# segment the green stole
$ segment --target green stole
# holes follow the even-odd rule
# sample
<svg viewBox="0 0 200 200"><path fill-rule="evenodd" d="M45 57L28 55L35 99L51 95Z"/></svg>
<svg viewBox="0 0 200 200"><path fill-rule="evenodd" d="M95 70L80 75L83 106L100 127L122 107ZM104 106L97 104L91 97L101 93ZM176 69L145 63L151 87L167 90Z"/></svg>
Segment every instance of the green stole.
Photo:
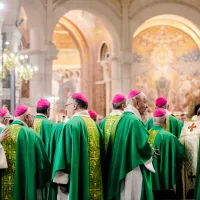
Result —
<svg viewBox="0 0 200 200"><path fill-rule="evenodd" d="M5 140L2 145L4 149L7 159L8 165L8 169L0 170L1 174L1 190L0 199L3 200L7 199L10 200L37 200L37 190L43 187L46 181L49 181L49 178L51 170L50 164L45 151L41 140L33 130L27 127L25 123L19 120L15 120L8 128L10 131L10 137Z"/></svg>
<svg viewBox="0 0 200 200"><path fill-rule="evenodd" d="M55 124L51 121L46 118L46 116L38 114L35 116L34 123L34 128L33 128L40 136L45 146L46 149L47 144L48 146L50 136L51 134L52 129Z"/></svg>
<svg viewBox="0 0 200 200"><path fill-rule="evenodd" d="M71 119L65 124L61 133L58 139L57 144L56 151L54 157L52 180L55 176L57 171L61 171L69 175L70 179L69 188L69 200L84 200L88 199L99 200L103 200L103 188L102 171L101 173L103 159L102 155L103 145L103 139L101 131L93 120L88 117L84 117L76 116Z"/></svg>
<svg viewBox="0 0 200 200"><path fill-rule="evenodd" d="M153 127L153 128L149 130L149 140L148 138L149 143L154 147L152 148L158 149L160 156L159 156L155 159L153 159L153 165L155 169L156 173L152 174L152 179L153 189L155 190L159 190L163 189L166 190L171 189L175 189L173 188L176 184L176 188L179 189L177 184L179 183L181 176L181 172L182 162L184 158L184 148L183 146L175 136L170 133L166 131L160 126L159 127L158 125Z"/></svg>
<svg viewBox="0 0 200 200"><path fill-rule="evenodd" d="M100 128L103 130L104 134L105 151L106 152L107 152L108 142L109 144L111 134L111 130L113 126L116 121L118 122L120 120L121 116L122 115L109 115L108 117L104 118L100 124ZM116 125L117 127L117 122Z"/></svg>
<svg viewBox="0 0 200 200"><path fill-rule="evenodd" d="M105 169L108 169L107 176L107 183L106 187L108 188L106 198L108 200L120 200L120 190L121 182L126 176L130 172L135 168L139 166L143 177L143 181L141 199L142 200L148 199L149 200L153 200L152 186L151 177L151 172L145 168L144 163L148 161L151 157L153 153L152 149L148 141L148 134L146 130L142 121L136 116L130 112L124 112L119 121L115 121L114 125L112 126L111 135L111 139L108 145L106 159L111 161L105 164Z"/></svg>
<svg viewBox="0 0 200 200"><path fill-rule="evenodd" d="M183 123L175 117L171 115L169 115L167 119L167 123L166 128L165 130L173 134L174 135L178 138L180 137L181 132L183 125ZM154 127L153 117L152 117L146 122L145 126L147 129L148 130L149 130Z"/></svg>

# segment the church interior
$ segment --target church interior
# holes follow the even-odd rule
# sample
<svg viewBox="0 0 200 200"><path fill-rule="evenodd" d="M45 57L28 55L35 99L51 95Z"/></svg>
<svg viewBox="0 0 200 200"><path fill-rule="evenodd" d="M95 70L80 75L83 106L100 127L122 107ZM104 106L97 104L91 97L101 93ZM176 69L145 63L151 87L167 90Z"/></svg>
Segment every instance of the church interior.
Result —
<svg viewBox="0 0 200 200"><path fill-rule="evenodd" d="M17 104L26 104L33 108L39 98L44 97L49 99L53 105L51 116L54 121L61 121L64 115L64 104L67 98L74 92L82 92L89 98L89 107L97 112L101 116L106 116L111 110L111 100L114 94L119 93L127 94L132 88L142 90L148 97L148 107L147 115L151 115L154 109L154 100L159 96L164 96L168 99L171 111L175 116L186 115L190 118L194 115L194 109L200 102L199 96L200 92L199 72L200 56L200 24L199 20L200 12L200 1L168 1L110 0L91 0L86 1L70 0L14 0L1 1L1 54L2 64L0 70L1 75L0 84L0 106L7 105L12 113Z"/></svg>
<svg viewBox="0 0 200 200"><path fill-rule="evenodd" d="M123 168L127 171L119 182L120 190L128 175L138 167L141 177L145 177L145 170L149 173L155 173L152 163L163 158L154 146L157 136L162 127L163 135L169 136L169 146L165 145L166 151L163 160L167 160L163 168L167 167L162 178L160 174L156 177L166 179L166 171L181 177L170 189L149 189L159 192L154 197L159 200L176 199L180 191L182 197L190 199L196 195L200 200L200 145L199 141L200 131L200 0L74 0L0 0L0 156L0 181L1 179L1 169L10 169L10 147L18 143L18 138L11 137L11 145L7 139L7 128L16 123L15 127L24 126L18 132L27 128L26 133L30 132L30 142L38 140L39 136L31 134L33 130L41 135L48 135L41 139L41 146L35 144L34 148L45 152L47 165L51 166L55 158L59 164L71 153L71 149L65 152L68 140L76 156L76 152L82 162L83 153L88 152L87 166L93 176L93 169L89 166L99 164L97 176L101 177L102 147L105 153L110 172ZM55 171L52 182L58 186L56 196L60 193L70 195L68 178L71 172L66 164L65 169L59 166ZM120 147L127 163L120 168L114 152L118 152L121 157ZM63 173L67 181L63 184L56 179L57 172ZM71 143L76 135L80 141L78 151ZM2 149L5 157L6 167L1 168L1 157ZM99 180L100 196L104 193L102 180ZM73 133L80 129L84 137L80 137ZM111 182L115 184L115 179L119 173L115 171ZM82 120L70 124L74 116ZM156 106L157 97L161 98L158 103L163 102L161 106ZM107 200L116 199L121 191ZM110 126L104 120L111 116ZM78 169L77 178L83 172L75 165ZM83 141L87 141L86 145L88 149L84 149ZM157 121L160 127L154 130ZM110 164L111 157L116 166ZM138 192L142 197L144 190ZM11 121L3 121L8 117ZM113 152L106 155L107 150ZM36 159L32 162L37 166ZM135 189L136 193L136 185L129 190ZM23 146L27 144L22 140ZM42 158L39 162L46 161ZM98 114L94 118L90 116ZM82 129L84 123L86 129ZM107 172L108 177L112 174ZM60 133L55 136L56 131ZM130 135L126 137L125 132ZM64 141L67 137L71 139ZM57 154L50 152L54 150ZM90 136L85 137L86 133Z"/></svg>

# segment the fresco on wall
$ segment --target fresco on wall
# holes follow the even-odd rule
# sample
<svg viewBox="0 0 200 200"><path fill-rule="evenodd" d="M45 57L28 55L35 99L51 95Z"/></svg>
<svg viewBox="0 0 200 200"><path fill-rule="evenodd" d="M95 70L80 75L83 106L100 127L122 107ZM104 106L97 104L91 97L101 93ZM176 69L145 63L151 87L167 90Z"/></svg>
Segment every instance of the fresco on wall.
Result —
<svg viewBox="0 0 200 200"><path fill-rule="evenodd" d="M133 69L134 77L133 87L142 90L148 95L148 99L151 110L154 110L154 100L159 96L164 96L168 99L170 106L172 112L188 112L190 116L193 114L194 106L200 103L200 52L198 46L191 37L180 29L169 26L154 26L141 32L134 38L133 43L134 58Z"/></svg>

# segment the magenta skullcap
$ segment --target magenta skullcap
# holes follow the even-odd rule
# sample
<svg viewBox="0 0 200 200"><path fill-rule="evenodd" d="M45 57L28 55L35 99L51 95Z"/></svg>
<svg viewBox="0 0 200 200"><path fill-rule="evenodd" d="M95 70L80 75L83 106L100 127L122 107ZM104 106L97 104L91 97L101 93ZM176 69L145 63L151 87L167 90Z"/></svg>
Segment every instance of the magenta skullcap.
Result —
<svg viewBox="0 0 200 200"><path fill-rule="evenodd" d="M80 100L86 103L88 103L88 101L86 97L81 93L74 93L72 96L72 98Z"/></svg>
<svg viewBox="0 0 200 200"><path fill-rule="evenodd" d="M131 93L128 94L128 99L132 98L141 93L141 91L137 90L133 90L129 92Z"/></svg>
<svg viewBox="0 0 200 200"><path fill-rule="evenodd" d="M112 102L114 104L124 101L126 99L125 95L121 94L117 94L113 97Z"/></svg>
<svg viewBox="0 0 200 200"><path fill-rule="evenodd" d="M50 102L48 100L44 99L40 99L37 103L37 108L44 108L49 106Z"/></svg>
<svg viewBox="0 0 200 200"><path fill-rule="evenodd" d="M15 118L16 117L23 115L28 109L28 106L24 105L19 105L21 106L16 107L14 114Z"/></svg>
<svg viewBox="0 0 200 200"><path fill-rule="evenodd" d="M93 110L88 110L88 112L91 118L94 119L97 117L97 113Z"/></svg>
<svg viewBox="0 0 200 200"><path fill-rule="evenodd" d="M7 114L8 110L3 108L0 108L0 117L3 117Z"/></svg>
<svg viewBox="0 0 200 200"><path fill-rule="evenodd" d="M166 106L168 102L166 98L161 96L162 97L157 98L155 102L155 106L157 107L161 107Z"/></svg>
<svg viewBox="0 0 200 200"><path fill-rule="evenodd" d="M161 117L165 116L167 112L166 111L166 110L162 108L159 108L155 110L153 114L153 117Z"/></svg>

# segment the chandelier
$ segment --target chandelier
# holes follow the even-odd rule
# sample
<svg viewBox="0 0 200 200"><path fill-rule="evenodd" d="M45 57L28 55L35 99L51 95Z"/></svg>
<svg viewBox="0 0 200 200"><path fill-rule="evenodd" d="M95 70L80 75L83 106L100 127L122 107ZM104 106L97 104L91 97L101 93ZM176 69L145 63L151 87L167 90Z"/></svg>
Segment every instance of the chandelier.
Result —
<svg viewBox="0 0 200 200"><path fill-rule="evenodd" d="M3 53L0 57L1 62L0 69L1 74L0 78L5 79L6 77L6 70L10 71L11 72L15 70L21 80L25 80L27 83L27 81L32 79L33 73L36 71L38 71L38 67L30 64L29 61L29 56L27 55L23 55L18 52L12 52L8 47L4 48Z"/></svg>

